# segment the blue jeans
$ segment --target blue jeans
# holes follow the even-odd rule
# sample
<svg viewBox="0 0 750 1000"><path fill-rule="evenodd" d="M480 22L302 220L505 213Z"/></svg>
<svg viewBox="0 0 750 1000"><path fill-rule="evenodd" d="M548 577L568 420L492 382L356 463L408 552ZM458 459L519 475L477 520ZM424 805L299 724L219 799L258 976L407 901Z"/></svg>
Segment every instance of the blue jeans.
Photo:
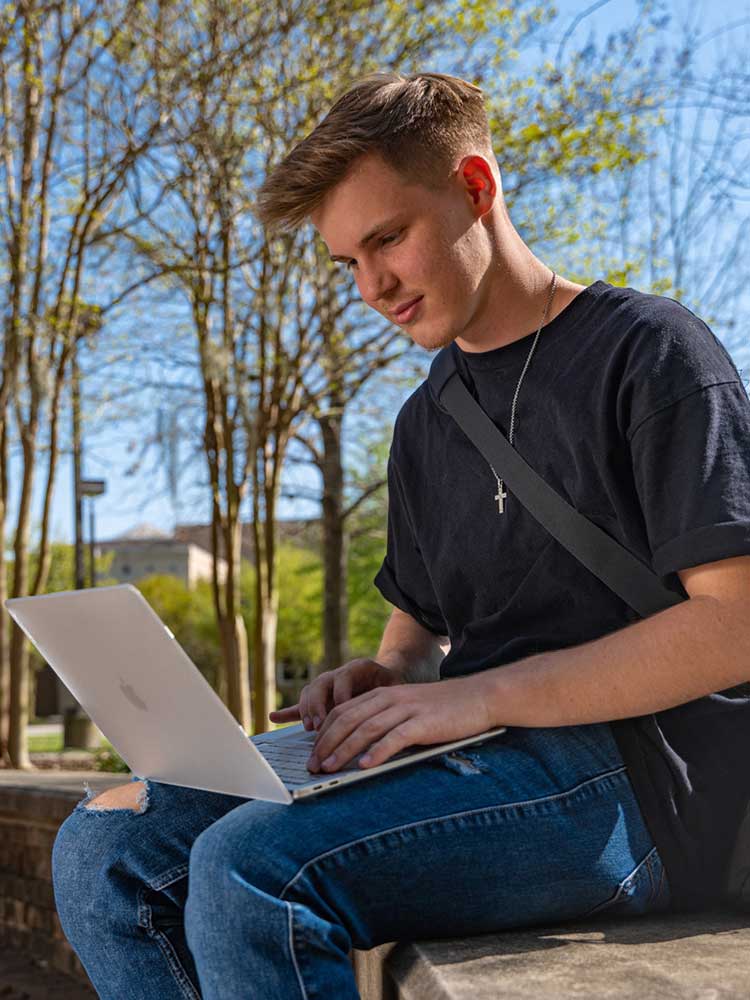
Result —
<svg viewBox="0 0 750 1000"><path fill-rule="evenodd" d="M514 729L477 747L448 754L287 806L149 781L143 809L85 809L88 794L60 827L53 849L53 881L58 912L65 933L103 1000L203 1000L358 998L348 952L386 942L472 935L599 914L635 915L668 908L669 892L662 864L643 821L609 724L551 729Z"/></svg>

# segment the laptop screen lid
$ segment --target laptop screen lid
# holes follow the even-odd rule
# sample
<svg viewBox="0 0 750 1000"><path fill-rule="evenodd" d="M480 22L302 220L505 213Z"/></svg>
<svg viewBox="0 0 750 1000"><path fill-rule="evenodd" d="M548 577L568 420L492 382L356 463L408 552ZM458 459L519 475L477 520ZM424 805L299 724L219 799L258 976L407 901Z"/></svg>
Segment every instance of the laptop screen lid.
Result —
<svg viewBox="0 0 750 1000"><path fill-rule="evenodd" d="M6 609L137 776L233 794L287 803L292 802L289 791L249 740L245 732L138 590L130 584L6 600Z"/></svg>

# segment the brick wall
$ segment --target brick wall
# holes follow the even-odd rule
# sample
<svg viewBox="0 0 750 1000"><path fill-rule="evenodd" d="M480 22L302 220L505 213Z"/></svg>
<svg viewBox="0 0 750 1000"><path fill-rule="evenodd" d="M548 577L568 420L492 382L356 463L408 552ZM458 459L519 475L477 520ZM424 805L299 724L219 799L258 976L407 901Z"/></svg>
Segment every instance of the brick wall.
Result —
<svg viewBox="0 0 750 1000"><path fill-rule="evenodd" d="M3 783L0 787L0 946L32 955L93 989L83 967L65 938L56 912L51 877L51 853L57 830L83 796L83 791L29 786L14 786ZM350 954L362 1000L392 1000L396 995L383 967L384 959L394 945L388 944L368 952L354 951ZM128 779L118 775L101 775L108 787ZM93 787L97 784L89 774Z"/></svg>
<svg viewBox="0 0 750 1000"><path fill-rule="evenodd" d="M82 793L52 789L4 786L0 791L0 945L31 954L37 958L46 960L51 966L88 984L88 977L63 934L55 908L51 876L51 852L57 829L82 797Z"/></svg>

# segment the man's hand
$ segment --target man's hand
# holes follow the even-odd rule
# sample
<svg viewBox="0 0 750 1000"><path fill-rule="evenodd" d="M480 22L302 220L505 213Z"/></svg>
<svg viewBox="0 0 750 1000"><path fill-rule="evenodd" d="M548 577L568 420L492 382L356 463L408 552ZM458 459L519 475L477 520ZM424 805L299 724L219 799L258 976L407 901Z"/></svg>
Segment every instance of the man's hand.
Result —
<svg viewBox="0 0 750 1000"><path fill-rule="evenodd" d="M309 770L332 772L347 764L356 756L369 748L367 755L360 760L360 767L377 766L407 747L451 741L478 734L490 729L496 724L491 717L481 676L475 675L469 677L453 678L433 683L406 684L369 691L333 708L321 726L316 739L313 753L307 764Z"/></svg>
<svg viewBox="0 0 750 1000"><path fill-rule="evenodd" d="M371 659L359 658L348 662L335 670L324 672L303 688L297 704L268 713L271 722L282 722L302 720L306 730L317 729L332 709L357 695L382 686L389 686L402 683L399 675L394 671Z"/></svg>

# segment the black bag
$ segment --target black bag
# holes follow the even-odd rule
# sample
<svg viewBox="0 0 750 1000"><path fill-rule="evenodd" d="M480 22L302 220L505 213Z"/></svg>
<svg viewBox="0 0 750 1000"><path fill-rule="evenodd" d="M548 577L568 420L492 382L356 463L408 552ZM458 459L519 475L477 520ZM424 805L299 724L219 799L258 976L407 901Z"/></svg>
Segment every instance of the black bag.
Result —
<svg viewBox="0 0 750 1000"><path fill-rule="evenodd" d="M503 481L511 487L514 495L547 531L643 618L688 599L686 595L670 590L650 568L596 525L578 512L538 475L512 446L467 389L457 371L451 346L439 350L431 365L428 382L438 406L451 415L490 465L503 470ZM744 910L750 910L750 806L749 802L732 852L725 894L732 904Z"/></svg>
<svg viewBox="0 0 750 1000"><path fill-rule="evenodd" d="M737 835L730 862L727 883L727 894L730 902L741 910L750 911L750 803L746 810Z"/></svg>

